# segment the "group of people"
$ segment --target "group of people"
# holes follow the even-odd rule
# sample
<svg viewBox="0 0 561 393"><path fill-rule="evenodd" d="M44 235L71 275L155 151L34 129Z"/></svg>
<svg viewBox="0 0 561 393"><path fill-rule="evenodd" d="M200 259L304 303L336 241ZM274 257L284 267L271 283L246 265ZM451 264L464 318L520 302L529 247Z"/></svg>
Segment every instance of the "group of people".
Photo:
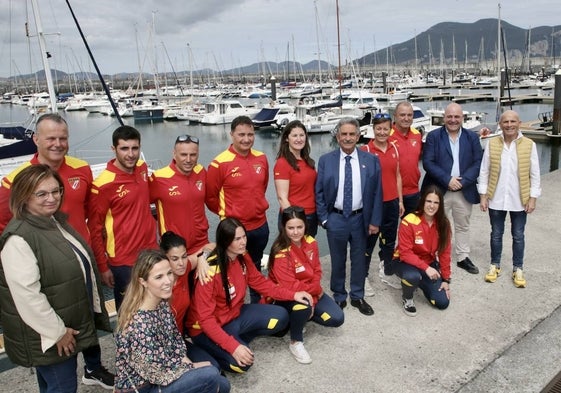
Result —
<svg viewBox="0 0 561 393"><path fill-rule="evenodd" d="M501 136L490 139L484 151L475 132L462 128L463 112L457 103L446 107L443 127L430 133L423 147L420 132L412 127L413 107L406 101L396 106L393 119L383 112L373 117L375 139L359 149L360 128L355 118L341 119L335 132L339 148L313 161L306 127L299 121L290 122L283 130L273 173L279 205L278 234L269 253L268 278L261 273L261 263L269 238L266 191L269 178L269 164L265 154L254 149L255 132L251 119L242 115L231 122L231 145L204 168L199 162L199 138L183 134L175 140L170 164L151 173L140 157L141 135L134 127L120 126L113 132L112 149L115 155L95 181L88 163L68 155L68 125L58 114L47 114L38 119L34 136L38 154L3 180L0 190L0 300L7 355L17 364L36 367L40 392L74 392L77 384L76 355L82 351L85 363L83 382L123 392L175 391L228 392L231 386L221 371L246 372L255 360L249 343L258 335L290 335L289 351L300 364L313 361L304 346L303 330L308 319L330 328L342 325L347 300L365 316L375 312L364 299L374 293L367 277L375 244L379 242L379 275L383 282L402 290L403 312L415 316L414 292L419 287L432 305L445 310L450 300L451 260L471 274L479 271L469 257L469 220L473 203L489 213L491 224L491 264L484 280L495 283L499 274L506 212L510 212L513 238L513 282L518 287L526 286L523 265L525 216L533 211L540 193L539 166L535 144L520 133L518 114L508 110L500 117ZM115 377L103 366L95 329L110 330L101 284L113 288L118 315L115 339L117 346ZM322 270L316 240L319 225L326 231L331 260L330 297L321 287ZM205 205L220 218L214 243L209 242ZM350 256L350 289L346 288L347 248ZM426 174L421 188L419 164L421 158ZM152 219L151 203L156 205L157 220ZM251 304L244 300L249 287Z"/></svg>

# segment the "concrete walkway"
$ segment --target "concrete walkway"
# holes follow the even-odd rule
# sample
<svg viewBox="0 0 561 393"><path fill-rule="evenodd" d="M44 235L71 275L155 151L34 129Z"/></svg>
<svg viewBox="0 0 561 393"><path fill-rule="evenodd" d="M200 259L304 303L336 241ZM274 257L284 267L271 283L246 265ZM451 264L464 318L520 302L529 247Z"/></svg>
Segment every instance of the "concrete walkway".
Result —
<svg viewBox="0 0 561 393"><path fill-rule="evenodd" d="M514 288L510 275L511 265L510 236L505 234L503 273L495 284L485 283L483 278L489 262L489 218L475 206L472 217L472 259L480 269L479 275L471 275L453 265L451 306L445 311L433 310L419 292L415 298L419 314L414 319L402 313L400 291L380 284L373 264L370 279L377 293L375 297L366 299L375 308L375 316L366 317L349 305L345 310L346 323L338 329L329 329L310 323L305 334L305 344L313 360L311 365L299 365L288 352L288 338L258 338L252 345L257 362L245 375L229 375L234 392L283 392L288 393L327 392L539 392L561 369L561 254L559 250L561 207L561 170L542 176L543 197L538 200L537 209L529 218L526 230L526 251L525 270L528 286L524 289ZM34 375L27 369L20 367L1 373L1 392L34 392L38 390ZM101 339L106 364L112 367L114 346L110 335ZM329 257L323 257L324 288L328 289ZM103 390L80 385L79 392L95 392Z"/></svg>

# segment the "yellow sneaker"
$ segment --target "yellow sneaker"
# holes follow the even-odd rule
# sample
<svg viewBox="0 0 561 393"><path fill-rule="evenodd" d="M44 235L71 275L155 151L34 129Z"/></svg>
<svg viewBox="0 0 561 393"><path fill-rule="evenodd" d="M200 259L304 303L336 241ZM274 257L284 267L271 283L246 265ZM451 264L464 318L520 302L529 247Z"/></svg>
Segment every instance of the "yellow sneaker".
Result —
<svg viewBox="0 0 561 393"><path fill-rule="evenodd" d="M497 265L491 264L488 271L485 276L485 281L487 282L494 283L497 279L500 273L501 269Z"/></svg>
<svg viewBox="0 0 561 393"><path fill-rule="evenodd" d="M526 286L526 281L524 277L523 270L519 268L516 268L512 275L514 284L517 288L525 288Z"/></svg>

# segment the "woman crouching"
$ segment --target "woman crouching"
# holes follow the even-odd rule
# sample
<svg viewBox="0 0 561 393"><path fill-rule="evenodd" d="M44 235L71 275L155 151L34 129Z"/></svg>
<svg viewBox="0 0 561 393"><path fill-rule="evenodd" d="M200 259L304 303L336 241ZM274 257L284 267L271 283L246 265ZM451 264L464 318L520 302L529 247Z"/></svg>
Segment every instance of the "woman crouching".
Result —
<svg viewBox="0 0 561 393"><path fill-rule="evenodd" d="M173 272L165 254L156 250L146 250L141 253L131 272L131 280L119 311L116 333L116 363L115 392L171 392L214 393L218 391L219 381L219 371L207 362L193 363L187 356L187 349L176 325L174 317L167 300L171 297L174 280Z"/></svg>

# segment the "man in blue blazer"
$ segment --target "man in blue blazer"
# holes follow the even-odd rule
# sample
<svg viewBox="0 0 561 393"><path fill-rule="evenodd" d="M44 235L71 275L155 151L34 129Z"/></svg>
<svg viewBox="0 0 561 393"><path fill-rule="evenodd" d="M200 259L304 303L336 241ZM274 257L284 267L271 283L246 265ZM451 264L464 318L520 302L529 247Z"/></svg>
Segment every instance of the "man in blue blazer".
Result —
<svg viewBox="0 0 561 393"><path fill-rule="evenodd" d="M444 194L444 205L446 213L449 219L454 222L454 252L458 267L476 275L479 271L469 258L470 250L469 235L470 219L473 204L478 204L480 200L476 185L483 153L478 134L462 127L463 119L463 112L460 104L452 103L447 106L444 115L444 126L431 132L427 136L423 151L423 166L426 172L422 188L428 185L433 184L441 188Z"/></svg>
<svg viewBox="0 0 561 393"><path fill-rule="evenodd" d="M327 233L327 238L331 256L331 275L330 286L335 300L342 309L346 306L347 291L345 287L346 275L347 245L350 244L351 273L350 278L350 293L351 305L357 308L363 315L371 315L375 312L364 300L364 284L366 276L365 253L367 235L378 233L382 218L382 192L380 163L377 157L356 148L360 133L358 120L351 118L346 118L339 121L336 136L340 149L327 153L320 157L318 165L318 174L316 182L316 209L319 221Z"/></svg>

